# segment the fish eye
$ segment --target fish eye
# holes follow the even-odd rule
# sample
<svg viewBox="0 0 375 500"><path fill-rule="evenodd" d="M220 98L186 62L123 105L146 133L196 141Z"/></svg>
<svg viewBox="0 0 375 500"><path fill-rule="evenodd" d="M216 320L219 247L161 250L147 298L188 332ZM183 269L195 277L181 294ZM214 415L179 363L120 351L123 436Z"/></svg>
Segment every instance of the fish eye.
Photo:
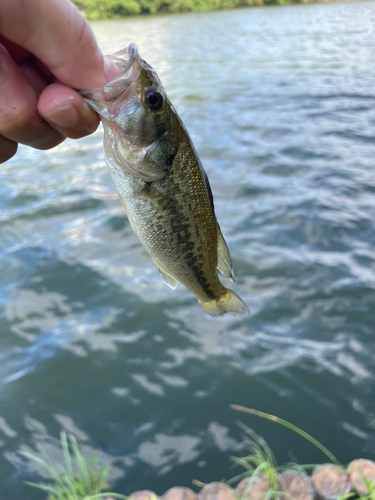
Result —
<svg viewBox="0 0 375 500"><path fill-rule="evenodd" d="M164 99L162 95L157 89L153 88L151 88L146 91L144 99L146 105L150 110L155 111L159 110L163 105L164 101Z"/></svg>

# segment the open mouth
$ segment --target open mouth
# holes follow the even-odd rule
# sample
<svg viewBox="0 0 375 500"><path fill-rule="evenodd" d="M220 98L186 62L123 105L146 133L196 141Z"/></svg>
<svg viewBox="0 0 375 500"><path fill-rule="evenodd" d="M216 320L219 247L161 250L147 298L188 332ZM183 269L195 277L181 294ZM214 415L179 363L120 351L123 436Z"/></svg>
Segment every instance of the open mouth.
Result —
<svg viewBox="0 0 375 500"><path fill-rule="evenodd" d="M137 48L135 44L130 44L127 48L107 57L113 62L121 68L121 72L112 80L102 87L92 90L80 90L78 91L85 99L92 108L105 118L115 115L118 110L118 104L117 99L120 98L122 107L128 104L136 97L136 83L139 77L141 70L141 60L139 56ZM115 102L117 110L113 109Z"/></svg>

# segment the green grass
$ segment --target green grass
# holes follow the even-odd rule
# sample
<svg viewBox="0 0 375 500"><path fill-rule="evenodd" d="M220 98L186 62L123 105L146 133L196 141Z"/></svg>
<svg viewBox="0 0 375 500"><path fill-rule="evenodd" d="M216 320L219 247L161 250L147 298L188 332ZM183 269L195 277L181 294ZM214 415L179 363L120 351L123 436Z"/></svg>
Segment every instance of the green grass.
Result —
<svg viewBox="0 0 375 500"><path fill-rule="evenodd" d="M107 491L108 486L107 477L110 469L99 464L98 459L91 459L82 455L75 437L62 432L60 436L65 465L54 463L45 455L43 459L30 453L22 452L23 456L44 468L52 478L50 483L38 483L26 482L31 486L38 488L47 493L49 500L92 500L109 497L125 500L128 498L124 495ZM318 465L308 465L286 464L278 467L274 454L264 439L243 423L237 422L245 434L245 440L251 452L245 457L230 457L234 465L243 467L245 471L228 480L228 484L236 483L246 477L250 477L245 493L249 490L256 478L261 478L267 481L270 490L266 495L267 500L286 500L286 494L278 490L278 477L280 473L290 470L296 470L307 475L307 470L314 468ZM295 432L318 448L330 461L343 468L337 458L322 444L306 432L288 421L267 413L237 405L231 405L232 409L269 420L284 426ZM363 482L367 490L366 494L350 493L337 500L352 500L359 497L360 500L375 500L375 485L362 475ZM204 483L194 482L202 487Z"/></svg>
<svg viewBox="0 0 375 500"><path fill-rule="evenodd" d="M257 416L275 422L288 428L310 442L319 449L334 463L339 466L343 466L336 457L322 444L312 436L305 431L301 429L293 424L285 420L273 415L253 409L252 409L237 405L231 405L230 407L235 410Z"/></svg>
<svg viewBox="0 0 375 500"><path fill-rule="evenodd" d="M50 475L52 479L52 484L26 482L26 484L42 490L48 494L48 500L93 500L108 497L112 497L118 499L126 500L127 496L107 491L108 485L107 478L110 468L100 465L97 458L91 459L82 455L77 442L74 436L61 432L60 437L65 463L65 467L58 463L53 463L46 454L44 459L27 452L20 452L23 456L44 468Z"/></svg>
<svg viewBox="0 0 375 500"><path fill-rule="evenodd" d="M244 457L230 457L235 466L242 466L246 471L230 479L227 484L236 483L246 477L251 477L244 493L244 498L250 489L256 478L260 478L266 481L269 487L269 491L266 495L267 500L279 500L287 497L286 493L278 490L278 477L280 473L289 470L295 470L307 475L306 470L316 467L313 465L301 465L289 463L282 466L278 466L274 455L271 449L265 440L251 429L242 423L238 422L239 427L245 432L245 442L250 449L250 454Z"/></svg>
<svg viewBox="0 0 375 500"><path fill-rule="evenodd" d="M243 458L231 457L235 464L241 465L245 468L245 472L232 478L228 483L231 484L249 476L253 481L257 477L261 477L267 480L270 487L268 498L280 499L281 495L286 495L277 491L277 474L287 470L298 470L305 473L309 469L315 468L318 465L305 465L287 464L282 467L278 467L273 453L263 438L259 436L252 430L242 423L239 423L240 427L244 430L249 442L251 450L251 454ZM305 431L291 423L274 415L237 405L229 406L234 410L256 416L277 423L286 427L298 434L318 448L323 453L335 464L344 469L343 465L339 461L325 446ZM375 500L375 484L367 480L362 473L363 482L367 490L366 495L359 492L352 492L339 498L338 500L351 500L355 498L359 498L359 500ZM251 479L248 486L251 487Z"/></svg>
<svg viewBox="0 0 375 500"><path fill-rule="evenodd" d="M277 476L279 471L274 454L264 439L258 435L251 429L240 422L238 424L245 433L246 439L246 443L252 452L248 455L240 458L236 457L230 457L234 464L245 468L245 472L234 477L227 482L230 484L234 483L248 476L255 477L263 476L269 484L271 490L275 491L277 486Z"/></svg>
<svg viewBox="0 0 375 500"><path fill-rule="evenodd" d="M360 500L375 500L375 486L373 482L368 481L366 477L362 474L361 474L363 482L366 487L368 491L368 493L364 495L359 494L358 497L359 495Z"/></svg>

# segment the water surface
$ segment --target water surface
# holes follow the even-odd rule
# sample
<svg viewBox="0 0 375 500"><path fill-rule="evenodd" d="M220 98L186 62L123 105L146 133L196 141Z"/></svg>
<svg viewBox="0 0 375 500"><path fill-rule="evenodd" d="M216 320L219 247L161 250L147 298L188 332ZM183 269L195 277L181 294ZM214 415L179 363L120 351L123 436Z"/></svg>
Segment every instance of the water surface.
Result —
<svg viewBox="0 0 375 500"><path fill-rule="evenodd" d="M211 181L218 218L231 251L238 282L235 290L251 308L249 317L208 318L199 307L194 296L180 285L174 292L162 282L158 272L132 232L102 159L102 130L80 141L68 141L48 153L21 148L16 157L0 167L0 495L10 500L45 498L23 484L24 479L37 479L43 472L30 466L18 452L46 450L53 458L61 459L57 440L62 429L74 433L88 454L97 450L104 463L112 463L112 488L125 494L148 487L160 494L173 485L190 485L193 478L204 482L229 478L239 471L230 469L229 456L244 454L241 432L234 421L240 419L265 436L280 463L292 460L307 463L326 461L320 452L283 427L234 413L228 406L235 403L274 413L297 424L323 442L344 464L356 457L374 458L375 378L375 71L375 2L265 8L93 23L102 50L110 54L136 41L142 56L157 69L172 100L190 132Z"/></svg>

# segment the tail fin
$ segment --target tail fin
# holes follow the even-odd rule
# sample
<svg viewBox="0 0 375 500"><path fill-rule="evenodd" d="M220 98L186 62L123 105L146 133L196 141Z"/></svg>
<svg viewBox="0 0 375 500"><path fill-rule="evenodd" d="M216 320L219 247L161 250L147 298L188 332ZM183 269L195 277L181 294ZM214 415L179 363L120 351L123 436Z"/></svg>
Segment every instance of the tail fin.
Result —
<svg viewBox="0 0 375 500"><path fill-rule="evenodd" d="M210 315L214 316L225 315L223 314L241 315L249 312L249 310L245 303L232 291L228 289L226 289L225 293L217 299L212 300L204 302L199 301L200 306Z"/></svg>

